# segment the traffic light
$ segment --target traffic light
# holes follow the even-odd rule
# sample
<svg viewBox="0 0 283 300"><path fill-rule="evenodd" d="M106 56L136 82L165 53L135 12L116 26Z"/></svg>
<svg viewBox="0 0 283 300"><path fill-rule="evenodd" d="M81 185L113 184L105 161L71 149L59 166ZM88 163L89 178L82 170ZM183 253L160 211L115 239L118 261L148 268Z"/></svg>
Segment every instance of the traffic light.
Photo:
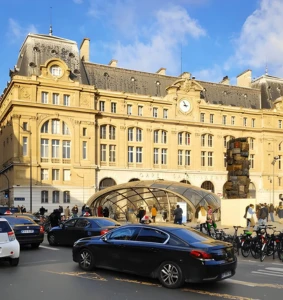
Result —
<svg viewBox="0 0 283 300"><path fill-rule="evenodd" d="M5 190L5 198L9 198L9 190Z"/></svg>

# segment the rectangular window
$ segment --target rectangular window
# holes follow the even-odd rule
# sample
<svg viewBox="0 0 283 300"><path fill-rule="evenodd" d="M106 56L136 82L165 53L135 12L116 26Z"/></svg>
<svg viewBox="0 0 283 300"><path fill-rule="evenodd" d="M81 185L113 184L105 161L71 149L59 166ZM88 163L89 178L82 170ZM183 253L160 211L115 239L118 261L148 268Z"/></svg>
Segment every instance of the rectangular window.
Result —
<svg viewBox="0 0 283 300"><path fill-rule="evenodd" d="M142 147L136 147L136 163L142 163Z"/></svg>
<svg viewBox="0 0 283 300"><path fill-rule="evenodd" d="M250 140L250 145L249 145L251 150L254 150L254 140L252 137Z"/></svg>
<svg viewBox="0 0 283 300"><path fill-rule="evenodd" d="M250 154L250 169L254 169L254 154Z"/></svg>
<svg viewBox="0 0 283 300"><path fill-rule="evenodd" d="M23 125L22 126L24 131L27 131L28 129L28 123L27 122L23 122Z"/></svg>
<svg viewBox="0 0 283 300"><path fill-rule="evenodd" d="M255 125L255 120L254 117L251 121L251 127L253 127L254 129Z"/></svg>
<svg viewBox="0 0 283 300"><path fill-rule="evenodd" d="M64 191L63 194L63 202L66 203L70 203L70 192L68 191Z"/></svg>
<svg viewBox="0 0 283 300"><path fill-rule="evenodd" d="M183 155L183 151L182 150L178 150L178 164L180 167L183 163L182 164Z"/></svg>
<svg viewBox="0 0 283 300"><path fill-rule="evenodd" d="M159 149L158 148L154 148L154 153L153 162L154 164L158 164L159 153Z"/></svg>
<svg viewBox="0 0 283 300"><path fill-rule="evenodd" d="M205 151L201 151L201 166L205 166Z"/></svg>
<svg viewBox="0 0 283 300"><path fill-rule="evenodd" d="M213 152L208 152L208 166L213 166Z"/></svg>
<svg viewBox="0 0 283 300"><path fill-rule="evenodd" d="M167 163L167 149L162 149L161 152L161 163L162 165L166 165Z"/></svg>
<svg viewBox="0 0 283 300"><path fill-rule="evenodd" d="M53 93L52 96L52 101L53 105L59 105L59 94L57 93Z"/></svg>
<svg viewBox="0 0 283 300"><path fill-rule="evenodd" d="M168 118L168 109L163 109L163 118L166 119Z"/></svg>
<svg viewBox="0 0 283 300"><path fill-rule="evenodd" d="M44 104L48 104L48 93L46 92L42 92L41 97L41 102Z"/></svg>
<svg viewBox="0 0 283 300"><path fill-rule="evenodd" d="M167 132L166 131L162 131L161 138L161 143L166 144L167 142Z"/></svg>
<svg viewBox="0 0 283 300"><path fill-rule="evenodd" d="M48 203L48 191L41 191L41 203Z"/></svg>
<svg viewBox="0 0 283 300"><path fill-rule="evenodd" d="M281 129L282 127L282 120L278 120L278 128Z"/></svg>
<svg viewBox="0 0 283 300"><path fill-rule="evenodd" d="M82 143L82 159L87 159L87 143L88 142L84 141Z"/></svg>
<svg viewBox="0 0 283 300"><path fill-rule="evenodd" d="M70 95L68 95L64 94L63 99L63 105L66 106L70 106Z"/></svg>
<svg viewBox="0 0 283 300"><path fill-rule="evenodd" d="M205 114L204 113L200 113L200 122L203 123L204 123L205 118Z"/></svg>
<svg viewBox="0 0 283 300"><path fill-rule="evenodd" d="M224 166L226 169L227 165L227 155L225 151L223 156L224 160Z"/></svg>
<svg viewBox="0 0 283 300"><path fill-rule="evenodd" d="M65 135L70 135L70 131L68 126L64 121L62 124L62 134Z"/></svg>
<svg viewBox="0 0 283 300"><path fill-rule="evenodd" d="M63 172L63 180L66 181L70 181L71 177L71 171L68 169L64 169Z"/></svg>
<svg viewBox="0 0 283 300"><path fill-rule="evenodd" d="M22 147L23 156L27 156L28 154L28 138L27 137L23 137L23 147L22 145L23 149Z"/></svg>
<svg viewBox="0 0 283 300"><path fill-rule="evenodd" d="M105 144L101 144L100 147L100 151L101 149L100 154L100 159L102 162L106 162L106 146Z"/></svg>
<svg viewBox="0 0 283 300"><path fill-rule="evenodd" d="M133 163L133 148L134 147L130 146L128 148L128 163Z"/></svg>
<svg viewBox="0 0 283 300"><path fill-rule="evenodd" d="M48 173L48 169L41 169L41 180L48 180L49 178Z"/></svg>
<svg viewBox="0 0 283 300"><path fill-rule="evenodd" d="M132 115L132 106L133 105L129 104L127 106L127 113L128 115Z"/></svg>
<svg viewBox="0 0 283 300"><path fill-rule="evenodd" d="M109 161L111 162L115 162L116 160L116 145L109 145Z"/></svg>
<svg viewBox="0 0 283 300"><path fill-rule="evenodd" d="M60 134L60 121L58 120L54 120L56 119L52 120L52 134Z"/></svg>
<svg viewBox="0 0 283 300"><path fill-rule="evenodd" d="M190 153L191 151L190 150L186 150L185 153L185 165L188 166L190 165Z"/></svg>
<svg viewBox="0 0 283 300"><path fill-rule="evenodd" d="M201 137L201 146L204 147L205 145L205 137L207 136L203 135Z"/></svg>
<svg viewBox="0 0 283 300"><path fill-rule="evenodd" d="M137 128L136 131L136 140L137 142L141 142L142 140L142 130L139 128Z"/></svg>
<svg viewBox="0 0 283 300"><path fill-rule="evenodd" d="M133 141L133 128L129 128L128 131L128 141Z"/></svg>
<svg viewBox="0 0 283 300"><path fill-rule="evenodd" d="M117 103L113 102L111 102L111 113L116 113L116 109Z"/></svg>
<svg viewBox="0 0 283 300"><path fill-rule="evenodd" d="M231 125L235 125L235 116L231 116Z"/></svg>
<svg viewBox="0 0 283 300"><path fill-rule="evenodd" d="M47 158L49 155L49 140L47 139L41 139L41 157L43 158Z"/></svg>
<svg viewBox="0 0 283 300"><path fill-rule="evenodd" d="M214 123L214 115L212 114L210 114L210 123Z"/></svg>
<svg viewBox="0 0 283 300"><path fill-rule="evenodd" d="M104 125L100 127L100 138L102 139L106 139L106 128L107 130L106 125Z"/></svg>
<svg viewBox="0 0 283 300"><path fill-rule="evenodd" d="M158 132L156 129L154 132L154 143L158 143Z"/></svg>
<svg viewBox="0 0 283 300"><path fill-rule="evenodd" d="M71 141L63 141L63 151L62 155L64 159L70 159L71 155L70 150L71 152Z"/></svg>
<svg viewBox="0 0 283 300"><path fill-rule="evenodd" d="M52 169L52 180L54 181L58 181L59 179L59 169Z"/></svg>
<svg viewBox="0 0 283 300"><path fill-rule="evenodd" d="M212 135L208 135L208 147L213 147L213 136Z"/></svg>
<svg viewBox="0 0 283 300"><path fill-rule="evenodd" d="M223 115L222 118L222 124L225 125L226 125L227 120L227 116L225 115Z"/></svg>
<svg viewBox="0 0 283 300"><path fill-rule="evenodd" d="M114 126L110 126L109 129L109 139L111 140L115 140L116 128Z"/></svg>
<svg viewBox="0 0 283 300"><path fill-rule="evenodd" d="M59 153L60 141L58 140L52 140L52 158L59 158Z"/></svg>
<svg viewBox="0 0 283 300"><path fill-rule="evenodd" d="M153 110L153 117L156 118L158 117L158 108L154 107Z"/></svg>
<svg viewBox="0 0 283 300"><path fill-rule="evenodd" d="M185 145L190 145L190 134L189 133L185 133Z"/></svg>
<svg viewBox="0 0 283 300"><path fill-rule="evenodd" d="M143 106L138 106L138 116L142 116L143 114Z"/></svg>
<svg viewBox="0 0 283 300"><path fill-rule="evenodd" d="M181 132L182 133L178 133L178 145L182 145L182 141L183 133Z"/></svg>
<svg viewBox="0 0 283 300"><path fill-rule="evenodd" d="M59 191L53 191L52 196L52 203L59 203L60 202L59 197Z"/></svg>
<svg viewBox="0 0 283 300"><path fill-rule="evenodd" d="M245 116L243 119L243 126L246 127L247 125L247 118Z"/></svg>
<svg viewBox="0 0 283 300"><path fill-rule="evenodd" d="M105 101L99 101L99 110L103 112L105 111Z"/></svg>
<svg viewBox="0 0 283 300"><path fill-rule="evenodd" d="M82 133L83 136L87 136L87 128L83 128Z"/></svg>

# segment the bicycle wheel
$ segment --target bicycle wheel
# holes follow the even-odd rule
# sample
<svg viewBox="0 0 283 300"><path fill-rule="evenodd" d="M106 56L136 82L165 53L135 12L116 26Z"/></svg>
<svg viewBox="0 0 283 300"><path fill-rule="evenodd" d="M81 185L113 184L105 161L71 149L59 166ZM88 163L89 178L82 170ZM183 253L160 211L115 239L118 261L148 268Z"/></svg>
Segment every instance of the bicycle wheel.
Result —
<svg viewBox="0 0 283 300"><path fill-rule="evenodd" d="M263 262L267 254L267 244L264 244L260 252L260 261Z"/></svg>
<svg viewBox="0 0 283 300"><path fill-rule="evenodd" d="M253 258L258 259L260 256L260 246L258 242L259 241L253 241L251 244L250 251L253 257Z"/></svg>
<svg viewBox="0 0 283 300"><path fill-rule="evenodd" d="M246 240L245 240L241 247L241 253L243 257L248 257L250 253L250 241Z"/></svg>

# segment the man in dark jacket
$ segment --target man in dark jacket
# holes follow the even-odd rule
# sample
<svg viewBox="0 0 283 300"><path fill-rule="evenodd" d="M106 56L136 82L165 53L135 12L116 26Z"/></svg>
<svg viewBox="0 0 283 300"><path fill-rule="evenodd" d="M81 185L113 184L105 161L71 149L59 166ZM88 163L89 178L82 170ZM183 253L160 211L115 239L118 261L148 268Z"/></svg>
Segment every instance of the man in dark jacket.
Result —
<svg viewBox="0 0 283 300"><path fill-rule="evenodd" d="M140 223L142 222L142 218L145 216L146 212L143 208L144 207L140 207L138 212L137 217L138 218Z"/></svg>
<svg viewBox="0 0 283 300"><path fill-rule="evenodd" d="M174 217L174 224L182 224L182 217L183 211L178 204L177 207L174 211L173 213Z"/></svg>
<svg viewBox="0 0 283 300"><path fill-rule="evenodd" d="M267 207L266 207L262 204L261 204L259 212L259 224L265 225L268 214L268 210Z"/></svg>
<svg viewBox="0 0 283 300"><path fill-rule="evenodd" d="M43 206L39 209L40 215L44 216L43 215L45 214L46 210Z"/></svg>
<svg viewBox="0 0 283 300"><path fill-rule="evenodd" d="M103 210L103 216L105 217L109 217L109 210L106 206Z"/></svg>

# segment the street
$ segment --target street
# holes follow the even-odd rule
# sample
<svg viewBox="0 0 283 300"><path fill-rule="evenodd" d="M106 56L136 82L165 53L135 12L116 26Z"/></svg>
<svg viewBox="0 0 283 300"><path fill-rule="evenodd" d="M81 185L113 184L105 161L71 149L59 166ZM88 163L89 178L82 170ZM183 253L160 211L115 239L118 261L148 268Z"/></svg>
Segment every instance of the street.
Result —
<svg viewBox="0 0 283 300"><path fill-rule="evenodd" d="M269 257L262 263L251 258L245 259L239 255L237 272L235 276L222 282L199 284L185 284L181 289L171 290L161 287L158 281L126 274L98 269L89 273L81 271L76 263L72 262L72 247L50 247L46 239L37 251L27 247L22 247L19 267L11 268L8 263L0 262L0 269L1 278L0 285L0 294L2 299L12 299L49 300L54 298L74 300L81 299L122 299L189 299L282 299L282 290L283 264L278 260Z"/></svg>

